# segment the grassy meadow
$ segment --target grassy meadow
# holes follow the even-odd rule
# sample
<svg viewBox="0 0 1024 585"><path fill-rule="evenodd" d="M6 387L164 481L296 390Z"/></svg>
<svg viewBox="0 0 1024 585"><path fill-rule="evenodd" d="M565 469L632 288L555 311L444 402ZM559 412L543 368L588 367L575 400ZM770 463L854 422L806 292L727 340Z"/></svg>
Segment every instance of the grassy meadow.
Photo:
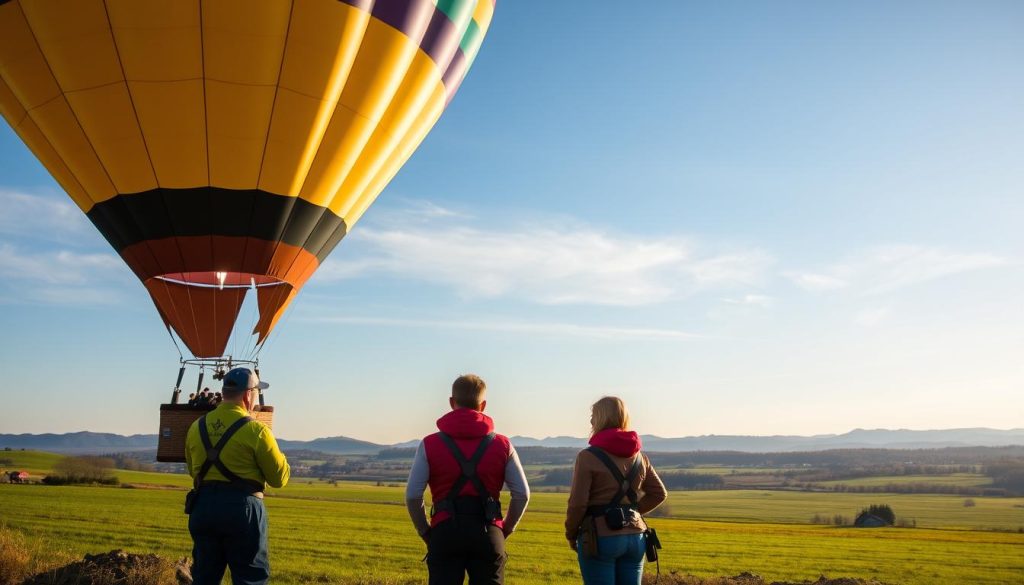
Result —
<svg viewBox="0 0 1024 585"><path fill-rule="evenodd" d="M769 579L812 580L822 574L871 578L909 585L947 583L1024 584L1024 534L1015 531L1024 526L1024 498L974 498L974 507L964 507L962 496L867 494L733 490L671 493L666 517L651 519L664 543L662 570L706 576L755 572ZM420 582L424 579L423 546L414 533L403 506L403 488L346 482L330 483L299 479L286 488L268 493L272 563L276 583L344 583L367 579L384 583ZM116 548L177 558L189 555L190 544L181 502L190 479L182 475L117 471L124 487L0 485L0 523L70 555L103 552ZM509 540L509 582L529 584L579 582L576 563L561 534L566 494L536 493L521 529ZM808 524L813 514L849 516L870 503L890 503L900 516L915 517L919 528L856 529ZM42 472L57 459L52 455L19 452L3 455Z"/></svg>
<svg viewBox="0 0 1024 585"><path fill-rule="evenodd" d="M878 476L817 482L818 485L826 486L843 485L851 487L870 487L915 484L933 484L960 487L983 487L992 484L992 478L979 473L952 473L947 475L912 475L890 476Z"/></svg>

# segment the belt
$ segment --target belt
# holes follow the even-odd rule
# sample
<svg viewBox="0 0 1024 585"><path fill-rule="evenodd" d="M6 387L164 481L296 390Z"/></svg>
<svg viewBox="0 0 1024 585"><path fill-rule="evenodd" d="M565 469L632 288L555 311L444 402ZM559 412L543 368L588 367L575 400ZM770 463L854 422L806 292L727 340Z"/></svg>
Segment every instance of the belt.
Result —
<svg viewBox="0 0 1024 585"><path fill-rule="evenodd" d="M442 500L434 504L434 508L435 512L447 512L451 514L464 515L485 516L485 509L482 500L477 496L459 496L453 501L446 499Z"/></svg>
<svg viewBox="0 0 1024 585"><path fill-rule="evenodd" d="M603 516L609 509L618 508L634 510L637 510L637 507L630 505L623 506L605 505L596 505L594 506L588 506L587 511L587 516Z"/></svg>
<svg viewBox="0 0 1024 585"><path fill-rule="evenodd" d="M260 489L253 489L246 485L241 485L232 482L215 480L208 480L200 483L200 488L207 487L217 487L215 488L225 487L230 488L260 499L264 499L264 492Z"/></svg>

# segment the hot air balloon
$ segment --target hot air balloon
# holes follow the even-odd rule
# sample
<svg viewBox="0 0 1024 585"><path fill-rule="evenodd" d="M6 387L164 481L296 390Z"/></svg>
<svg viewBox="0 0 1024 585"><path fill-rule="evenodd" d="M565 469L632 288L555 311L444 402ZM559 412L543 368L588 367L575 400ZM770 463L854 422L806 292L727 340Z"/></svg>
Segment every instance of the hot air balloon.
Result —
<svg viewBox="0 0 1024 585"><path fill-rule="evenodd" d="M144 284L168 330L174 331L198 362L221 360L246 294L255 290L259 316L252 332L261 346L299 290L362 215L428 133L454 95L476 55L492 18L495 0L0 0L0 113Z"/></svg>

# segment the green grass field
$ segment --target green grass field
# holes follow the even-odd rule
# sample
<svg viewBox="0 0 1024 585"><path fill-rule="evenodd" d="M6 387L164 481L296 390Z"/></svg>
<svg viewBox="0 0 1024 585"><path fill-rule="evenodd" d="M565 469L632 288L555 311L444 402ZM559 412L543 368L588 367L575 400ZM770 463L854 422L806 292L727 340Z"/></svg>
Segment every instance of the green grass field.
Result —
<svg viewBox="0 0 1024 585"><path fill-rule="evenodd" d="M41 476L53 469L54 464L65 456L57 454L33 451L0 451L0 459L10 461L10 464L0 465L1 469L26 471L33 476Z"/></svg>
<svg viewBox="0 0 1024 585"><path fill-rule="evenodd" d="M816 482L820 485L825 486L844 485L854 487L873 487L893 485L916 484L933 484L960 487L982 487L992 484L992 479L985 475L974 473L953 473L946 475L911 475L889 476L878 476L841 480Z"/></svg>
<svg viewBox="0 0 1024 585"><path fill-rule="evenodd" d="M745 491L672 492L668 505L674 517L652 519L664 543L662 569L707 576L753 571L769 579L812 580L820 575L869 577L908 585L961 584L1024 585L1024 534L1004 531L1024 526L1024 498L974 498L977 506L965 509L962 498L954 496ZM424 579L423 546L412 530L404 508L402 488L343 482L337 485L301 480L268 494L272 562L276 583L344 583L367 577L386 583L419 582ZM165 474L118 471L122 482L138 485L179 486L174 489L0 485L0 522L74 556L119 548L177 558L189 555L190 543L181 506L188 477ZM566 494L537 493L521 528L510 540L508 581L517 584L579 582L575 558L562 537ZM901 515L917 517L919 529L856 529L806 524L814 513L852 515L860 506L888 502ZM25 460L45 464L47 458L26 452Z"/></svg>
<svg viewBox="0 0 1024 585"><path fill-rule="evenodd" d="M668 504L671 517L691 519L739 522L761 522L808 523L813 515L830 516L840 514L851 517L866 505L888 503L895 511L898 518L916 519L918 528L960 529L965 530L1004 530L1015 531L1024 527L1024 498L973 498L975 507L965 507L963 496L920 494L865 494L786 491L728 490L719 491L674 492Z"/></svg>
<svg viewBox="0 0 1024 585"><path fill-rule="evenodd" d="M768 475L780 473L788 470L783 468L757 467L729 467L705 465L700 465L693 467L660 467L657 469L673 469L693 473L723 475L741 474L746 475Z"/></svg>
<svg viewBox="0 0 1024 585"><path fill-rule="evenodd" d="M822 526L654 519L665 546L663 568L701 575L734 574L748 569L774 579L813 579L820 574L860 576L907 584L972 583L1008 584L1024 582L1024 534L973 531L922 529L863 530ZM412 532L401 501L402 489L348 484L340 488L296 486L294 498L289 487L268 498L271 521L271 543L276 583L337 582L356 577L374 576L386 580L415 580L423 575L422 546ZM189 545L185 517L180 510L183 491L169 490L82 487L2 486L0 504L7 526L46 540L75 555L121 548L175 558L188 555ZM562 538L564 494L542 494L510 544L509 582L517 583L572 582L576 575L575 561Z"/></svg>

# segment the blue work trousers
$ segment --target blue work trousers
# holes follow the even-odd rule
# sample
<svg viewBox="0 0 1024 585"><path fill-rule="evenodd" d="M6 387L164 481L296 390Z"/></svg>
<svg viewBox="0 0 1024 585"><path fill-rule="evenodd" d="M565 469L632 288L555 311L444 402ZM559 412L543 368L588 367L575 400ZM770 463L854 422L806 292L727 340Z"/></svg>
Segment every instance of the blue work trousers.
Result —
<svg viewBox="0 0 1024 585"><path fill-rule="evenodd" d="M268 557L266 509L263 500L228 485L206 485L201 487L193 510L189 518L189 529L194 543L192 574L194 585L220 585L227 565L230 569L233 585L263 585L268 582L270 569Z"/></svg>
<svg viewBox="0 0 1024 585"><path fill-rule="evenodd" d="M584 585L640 585L642 577L645 557L646 537L641 533L598 537L598 557L588 557L582 553L583 547L577 541L578 558Z"/></svg>

